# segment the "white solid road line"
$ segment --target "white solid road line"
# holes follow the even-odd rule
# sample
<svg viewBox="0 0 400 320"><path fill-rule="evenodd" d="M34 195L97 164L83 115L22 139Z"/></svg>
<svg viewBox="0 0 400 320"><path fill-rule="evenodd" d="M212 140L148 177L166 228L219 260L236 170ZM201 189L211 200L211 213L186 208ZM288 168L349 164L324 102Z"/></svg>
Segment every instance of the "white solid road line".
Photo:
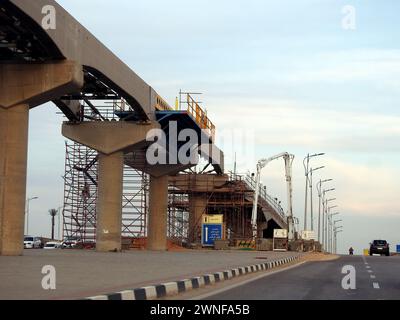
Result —
<svg viewBox="0 0 400 320"><path fill-rule="evenodd" d="M304 261L299 263L282 269L267 273L268 274L262 274L254 278L249 279L223 288L207 293L188 299L189 300L202 300L214 295L227 291L234 288L257 280L261 278L267 277L272 275L298 267L309 261Z"/></svg>
<svg viewBox="0 0 400 320"><path fill-rule="evenodd" d="M373 285L374 289L380 289L379 283L377 282L373 282Z"/></svg>

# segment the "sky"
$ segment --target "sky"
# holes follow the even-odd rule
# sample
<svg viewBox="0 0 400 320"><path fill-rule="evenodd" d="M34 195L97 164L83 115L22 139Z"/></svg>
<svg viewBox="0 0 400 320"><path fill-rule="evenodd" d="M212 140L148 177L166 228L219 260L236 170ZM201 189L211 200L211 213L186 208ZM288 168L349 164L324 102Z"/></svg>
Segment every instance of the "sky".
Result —
<svg viewBox="0 0 400 320"><path fill-rule="evenodd" d="M172 105L179 90L202 92L201 100L217 130L217 143L225 151L226 169L232 171L235 152L239 172L255 172L256 160L285 151L294 154L293 179L294 213L303 227L305 177L302 162L307 153L327 153L311 161L312 167L325 166L314 173L314 180L333 178L332 182L325 186L337 189L329 195L338 199L331 203L338 205L343 232L339 234L338 248L343 254L351 245L359 254L373 239L384 238L393 246L400 243L400 205L398 201L399 179L400 110L398 106L400 95L400 29L397 15L400 10L400 2L367 0L358 1L322 0L244 1L232 0L172 1L76 0L58 0L59 3ZM60 207L63 203L64 139L60 133L62 118L55 106L49 103L31 110L28 173L28 197L39 196L30 205L30 233L47 236L50 232L50 219L47 209ZM262 180L269 193L280 198L285 209L287 204L283 160L274 160L262 171ZM345 5L351 5L354 10L353 30L343 26L343 22L349 22ZM318 198L314 189L314 217L318 217Z"/></svg>

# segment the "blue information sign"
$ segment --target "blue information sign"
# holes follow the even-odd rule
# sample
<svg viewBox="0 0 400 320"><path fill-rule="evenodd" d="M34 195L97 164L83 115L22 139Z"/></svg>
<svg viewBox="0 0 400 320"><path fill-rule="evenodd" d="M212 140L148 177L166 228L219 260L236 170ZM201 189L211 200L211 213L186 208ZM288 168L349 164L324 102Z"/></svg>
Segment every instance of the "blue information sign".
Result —
<svg viewBox="0 0 400 320"><path fill-rule="evenodd" d="M400 245L397 245L396 248L396 253L400 253Z"/></svg>
<svg viewBox="0 0 400 320"><path fill-rule="evenodd" d="M202 229L202 244L205 245L212 245L214 244L214 240L222 239L222 224L203 224Z"/></svg>

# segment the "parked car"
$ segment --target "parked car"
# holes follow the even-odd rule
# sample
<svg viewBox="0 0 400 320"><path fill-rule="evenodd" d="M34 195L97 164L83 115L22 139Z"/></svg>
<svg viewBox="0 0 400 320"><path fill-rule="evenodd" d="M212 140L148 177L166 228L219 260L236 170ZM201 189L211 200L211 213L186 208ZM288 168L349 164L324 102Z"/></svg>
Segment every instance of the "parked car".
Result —
<svg viewBox="0 0 400 320"><path fill-rule="evenodd" d="M40 238L38 237L29 236L25 236L24 239L24 248L27 249L42 248L42 242Z"/></svg>
<svg viewBox="0 0 400 320"><path fill-rule="evenodd" d="M70 237L65 237L63 242L62 243L61 248L73 248L77 246L77 244L81 243L81 239L79 237L73 236L68 236Z"/></svg>
<svg viewBox="0 0 400 320"><path fill-rule="evenodd" d="M372 240L374 241L370 243L369 255L372 256L373 254L377 254L389 256L390 254L389 244L388 244L386 240Z"/></svg>
<svg viewBox="0 0 400 320"><path fill-rule="evenodd" d="M49 241L51 242L47 242L44 246L43 249L49 250L50 249L56 249L60 248L61 244L59 242Z"/></svg>

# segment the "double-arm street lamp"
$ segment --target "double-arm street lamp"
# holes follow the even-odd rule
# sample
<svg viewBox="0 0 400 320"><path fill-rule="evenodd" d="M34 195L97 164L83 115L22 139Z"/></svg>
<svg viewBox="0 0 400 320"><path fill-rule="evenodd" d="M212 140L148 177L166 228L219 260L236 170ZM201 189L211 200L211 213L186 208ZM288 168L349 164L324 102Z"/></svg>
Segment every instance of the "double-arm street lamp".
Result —
<svg viewBox="0 0 400 320"><path fill-rule="evenodd" d="M334 227L334 231L333 232L334 236L333 245L333 251L336 255L337 251L337 233L339 233L343 231L343 229L342 231L343 226L336 226L338 227ZM340 221L343 221L341 220L337 220L333 222L336 223Z"/></svg>
<svg viewBox="0 0 400 320"><path fill-rule="evenodd" d="M327 244L328 250L331 254L333 252L332 247L333 237L334 225L332 221L332 217L339 214L339 212L330 213L330 209L331 209L338 206L337 205L335 206L329 207L328 212L328 217L329 223L328 228L329 226L328 233L329 231L328 238L328 242Z"/></svg>
<svg viewBox="0 0 400 320"><path fill-rule="evenodd" d="M305 171L306 182L305 189L305 200L304 219L304 230L307 230L307 206L308 194L308 190L309 176L308 178L309 172L309 163L311 158L324 155L324 153L320 153L316 154L311 154L313 155L307 154L307 155L303 160L303 164Z"/></svg>
<svg viewBox="0 0 400 320"><path fill-rule="evenodd" d="M29 235L29 217L30 205L30 201L38 199L39 198L35 196L35 197L28 198L26 201L27 201L26 218L26 234Z"/></svg>
<svg viewBox="0 0 400 320"><path fill-rule="evenodd" d="M327 216L328 206L328 202L335 200L336 198L325 199L325 194L327 193L335 190L335 188L331 188L323 191L323 201L322 220L322 243L325 250L328 248L326 248L327 230Z"/></svg>
<svg viewBox="0 0 400 320"><path fill-rule="evenodd" d="M325 224L324 229L325 227L324 234L325 237L324 242L324 247L329 253L329 244L330 226L330 210L339 206L335 205L330 207L328 207L328 202L331 201L336 200L336 198L326 199L326 204L325 211L326 209L325 218Z"/></svg>
<svg viewBox="0 0 400 320"><path fill-rule="evenodd" d="M320 178L320 180L317 184L317 188L319 200L318 219L318 241L321 242L321 202L325 201L324 200L324 197L326 190L323 190L322 192L322 184L328 182L332 181L334 179L327 179L321 180ZM323 221L322 224L323 226ZM331 189L330 191L332 191Z"/></svg>
<svg viewBox="0 0 400 320"><path fill-rule="evenodd" d="M309 177L310 198L310 209L311 217L310 215L311 223L311 231L314 231L314 224L313 205L313 177L313 172L324 168L326 166L322 166L315 168L311 168L309 172L310 176Z"/></svg>

